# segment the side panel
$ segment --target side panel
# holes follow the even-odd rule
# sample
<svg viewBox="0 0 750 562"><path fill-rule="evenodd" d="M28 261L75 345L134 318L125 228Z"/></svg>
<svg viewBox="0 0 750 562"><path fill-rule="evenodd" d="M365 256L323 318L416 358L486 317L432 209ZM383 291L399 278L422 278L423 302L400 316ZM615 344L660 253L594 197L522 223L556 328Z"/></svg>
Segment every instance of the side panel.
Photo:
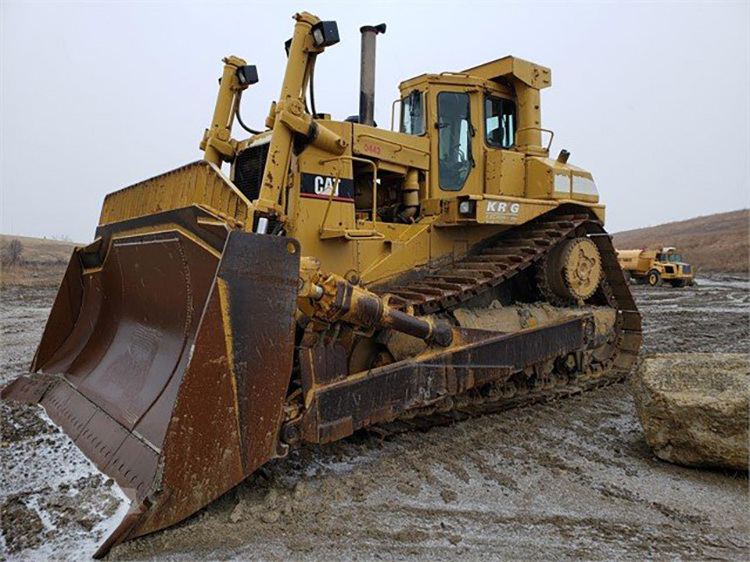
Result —
<svg viewBox="0 0 750 562"><path fill-rule="evenodd" d="M294 189L289 191L290 197L288 211L293 218L288 234L298 240L304 255L319 258L322 269L342 274L357 268L356 244L344 238L321 239L321 229L356 229L354 201L348 201L353 179L353 172L350 147L341 157L337 157L314 146L307 146L299 155L292 165L294 172ZM324 121L326 127L347 140L351 139L351 123L330 122ZM303 194L303 182L309 187L310 183L320 193L311 193ZM325 196L331 194L333 186L333 198L330 202ZM335 185L336 177L346 182ZM346 194L342 189L346 184ZM343 196L337 198L337 193Z"/></svg>
<svg viewBox="0 0 750 562"><path fill-rule="evenodd" d="M525 193L525 157L522 153L488 148L485 152L486 156L485 185L485 193L492 195L501 195L517 197L523 197Z"/></svg>

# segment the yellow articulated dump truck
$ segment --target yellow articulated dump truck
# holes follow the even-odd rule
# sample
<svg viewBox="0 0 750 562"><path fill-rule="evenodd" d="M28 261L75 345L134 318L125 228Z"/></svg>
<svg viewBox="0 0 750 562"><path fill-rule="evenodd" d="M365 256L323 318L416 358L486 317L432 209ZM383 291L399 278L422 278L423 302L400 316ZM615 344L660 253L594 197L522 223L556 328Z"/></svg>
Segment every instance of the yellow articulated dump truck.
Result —
<svg viewBox="0 0 750 562"><path fill-rule="evenodd" d="M568 162L568 151L550 158L551 132L541 126L540 92L551 85L550 69L510 56L456 72L421 75L401 83L397 131L376 127L373 119L375 42L385 25L362 27L360 112L339 122L315 107L315 60L339 41L337 24L300 12L287 45L287 64L279 97L270 106L264 130L253 131L241 120L241 97L258 79L257 68L239 57L226 57L211 124L200 143L204 158L107 195L92 244L75 249L29 372L3 389L3 398L41 404L98 468L115 480L133 501L129 513L96 554L101 557L116 543L176 524L233 487L265 463L307 443L326 444L373 425L386 432L432 423L448 423L486 412L557 398L623 380L633 367L641 342L641 320L604 225L605 211L591 173ZM247 133L246 139L232 136L235 120Z"/></svg>
<svg viewBox="0 0 750 562"><path fill-rule="evenodd" d="M690 264L684 262L681 254L673 247L663 247L655 250L617 250L618 260L624 272L635 282L655 286L667 283L674 287L683 287L693 284L694 270Z"/></svg>

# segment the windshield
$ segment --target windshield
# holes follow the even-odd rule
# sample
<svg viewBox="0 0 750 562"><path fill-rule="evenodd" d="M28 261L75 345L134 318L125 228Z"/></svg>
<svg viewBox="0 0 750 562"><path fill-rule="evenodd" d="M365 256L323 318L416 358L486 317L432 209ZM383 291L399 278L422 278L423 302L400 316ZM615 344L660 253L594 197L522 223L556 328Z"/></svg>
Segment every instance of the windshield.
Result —
<svg viewBox="0 0 750 562"><path fill-rule="evenodd" d="M425 133L424 120L423 96L421 91L415 91L402 100L401 115L401 121L400 132L412 135L421 135Z"/></svg>
<svg viewBox="0 0 750 562"><path fill-rule="evenodd" d="M668 254L662 254L662 259L663 261L672 262L682 262L682 258L681 254L677 253L670 253Z"/></svg>

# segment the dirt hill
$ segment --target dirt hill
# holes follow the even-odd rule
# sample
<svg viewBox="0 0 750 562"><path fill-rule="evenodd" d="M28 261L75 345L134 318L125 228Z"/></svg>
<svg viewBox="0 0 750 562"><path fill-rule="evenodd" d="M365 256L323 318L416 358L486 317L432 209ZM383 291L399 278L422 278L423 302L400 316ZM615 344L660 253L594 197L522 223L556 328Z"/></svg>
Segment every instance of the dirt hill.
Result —
<svg viewBox="0 0 750 562"><path fill-rule="evenodd" d="M686 261L694 265L698 271L715 272L746 273L750 272L749 256L750 218L750 210L745 209L736 211L706 216L644 228L614 233L614 244L619 249L655 248L662 246L675 246L681 250Z"/></svg>
<svg viewBox="0 0 750 562"><path fill-rule="evenodd" d="M72 242L11 235L0 234L0 253L2 253L2 266L0 270L0 285L45 286L57 286L61 280L75 244ZM20 249L16 259L10 261L15 263L9 263L11 243L20 242Z"/></svg>

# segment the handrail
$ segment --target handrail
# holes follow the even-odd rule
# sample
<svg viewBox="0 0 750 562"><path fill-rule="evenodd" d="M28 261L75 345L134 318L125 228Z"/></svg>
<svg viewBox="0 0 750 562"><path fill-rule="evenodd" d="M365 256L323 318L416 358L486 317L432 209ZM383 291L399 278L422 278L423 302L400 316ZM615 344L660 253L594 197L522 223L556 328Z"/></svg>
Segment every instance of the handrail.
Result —
<svg viewBox="0 0 750 562"><path fill-rule="evenodd" d="M324 231L328 216L336 190L339 184L341 174L341 170L337 167L333 185L331 191L329 195L328 202L324 214L321 225L319 229L319 234Z"/></svg>
<svg viewBox="0 0 750 562"><path fill-rule="evenodd" d="M341 160L348 160L360 162L373 167L373 203L372 218L373 226L375 225L377 214L377 165L372 161L367 159L354 156L344 155L332 158L326 159L318 161L321 165L329 162Z"/></svg>
<svg viewBox="0 0 750 562"><path fill-rule="evenodd" d="M390 131L395 131L394 127L395 107L396 103L401 102L401 98L396 98L391 104L390 126Z"/></svg>
<svg viewBox="0 0 750 562"><path fill-rule="evenodd" d="M549 151L551 147L552 142L554 138L554 131L549 129L533 126L529 126L525 127L521 127L516 130L516 137L519 132L529 130L537 130L541 132L545 132L550 133L550 137L547 146L544 150Z"/></svg>

